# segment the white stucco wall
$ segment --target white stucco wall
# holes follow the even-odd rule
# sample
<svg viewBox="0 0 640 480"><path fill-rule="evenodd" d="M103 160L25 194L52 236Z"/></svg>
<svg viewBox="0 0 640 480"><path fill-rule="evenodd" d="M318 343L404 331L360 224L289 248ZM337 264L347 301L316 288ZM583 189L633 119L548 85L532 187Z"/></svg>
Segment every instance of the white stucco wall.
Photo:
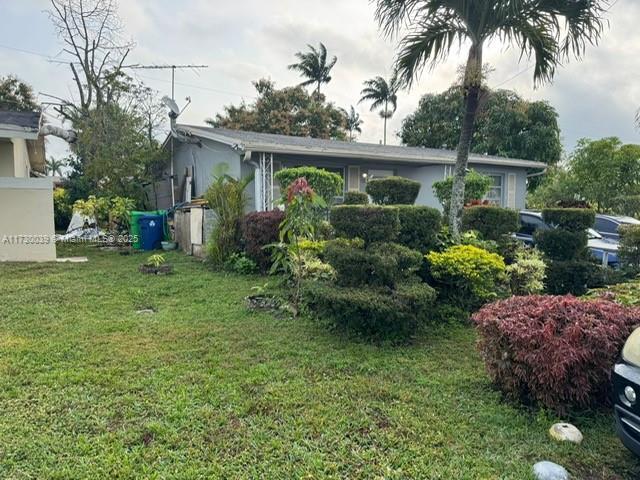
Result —
<svg viewBox="0 0 640 480"><path fill-rule="evenodd" d="M29 155L26 140L21 138L13 138L12 141L13 145L14 167L14 176L18 178L29 178L30 174L30 168Z"/></svg>
<svg viewBox="0 0 640 480"><path fill-rule="evenodd" d="M13 144L10 139L0 139L0 177L14 177L14 148Z"/></svg>
<svg viewBox="0 0 640 480"><path fill-rule="evenodd" d="M52 178L18 178L0 177L0 243L0 261L55 261L56 255L54 232L53 195Z"/></svg>

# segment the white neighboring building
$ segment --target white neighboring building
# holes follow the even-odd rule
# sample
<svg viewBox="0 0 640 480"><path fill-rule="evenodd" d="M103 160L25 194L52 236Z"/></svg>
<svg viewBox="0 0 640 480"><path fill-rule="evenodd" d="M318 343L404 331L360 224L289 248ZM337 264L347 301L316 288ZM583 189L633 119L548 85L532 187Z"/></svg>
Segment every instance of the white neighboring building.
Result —
<svg viewBox="0 0 640 480"><path fill-rule="evenodd" d="M0 261L55 261L56 255L54 234L53 189L52 178L44 176L45 166L45 154L44 137L40 134L41 116L40 112L20 112L0 111Z"/></svg>

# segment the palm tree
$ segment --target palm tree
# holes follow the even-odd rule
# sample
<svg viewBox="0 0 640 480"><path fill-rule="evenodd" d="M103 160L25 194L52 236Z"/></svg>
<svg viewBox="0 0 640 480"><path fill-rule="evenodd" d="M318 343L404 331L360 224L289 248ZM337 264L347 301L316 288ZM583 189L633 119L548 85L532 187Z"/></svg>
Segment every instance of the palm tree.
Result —
<svg viewBox="0 0 640 480"><path fill-rule="evenodd" d="M48 175L49 173L53 176L62 176L62 167L68 166L67 165L66 161L56 159L52 157L45 161L45 169Z"/></svg>
<svg viewBox="0 0 640 480"><path fill-rule="evenodd" d="M337 61L336 55L327 63L327 50L324 44L320 42L318 50L310 44L308 47L310 51L306 52L298 52L294 55L299 59L299 62L288 66L289 69L299 71L303 77L308 79L301 83L302 86L317 85L315 94L320 95L321 85L330 82L332 78L330 73Z"/></svg>
<svg viewBox="0 0 640 480"><path fill-rule="evenodd" d="M359 102L370 101L372 102L370 110L373 111L380 107L383 107L379 113L384 122L384 146L387 142L387 122L393 115L397 109L397 92L399 88L398 78L394 75L388 83L383 77L379 76L364 82L365 87L361 92L361 98Z"/></svg>
<svg viewBox="0 0 640 480"><path fill-rule="evenodd" d="M349 133L349 141L354 141L354 133L362 133L361 125L363 124L360 115L356 112L354 107L352 105L349 111L342 109L345 120L346 127Z"/></svg>
<svg viewBox="0 0 640 480"><path fill-rule="evenodd" d="M481 89L483 48L487 41L495 39L515 45L524 57L535 57L534 83L539 84L552 80L557 66L572 56L578 59L583 55L588 44L597 45L605 25L604 15L609 7L611 0L377 0L375 18L386 36L395 37L402 33L395 65L403 86L410 87L426 66L433 68L437 63L446 59L452 50L464 44L470 44L464 73L465 111L458 146L449 218L451 231L455 238L459 238L459 228L464 196L464 181Z"/></svg>

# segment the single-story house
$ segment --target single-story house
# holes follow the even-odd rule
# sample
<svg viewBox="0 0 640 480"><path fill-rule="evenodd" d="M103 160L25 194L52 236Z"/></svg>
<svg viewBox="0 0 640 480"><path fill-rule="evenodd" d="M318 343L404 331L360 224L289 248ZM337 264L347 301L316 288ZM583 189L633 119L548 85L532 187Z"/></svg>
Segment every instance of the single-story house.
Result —
<svg viewBox="0 0 640 480"><path fill-rule="evenodd" d="M274 199L279 199L281 187L274 178L274 173L283 168L301 166L315 166L340 174L344 180L344 191L364 191L368 179L397 175L419 181L423 184L416 204L441 208L432 190L432 183L452 175L456 157L456 151L413 147L394 146L259 133L179 124L175 126L176 135L166 140L167 149L173 143L172 164L166 178L173 178L175 204L203 195L210 184L215 166L225 162L229 167L228 173L238 178L254 174L255 180L249 188L250 210L262 211L274 208ZM544 169L546 164L518 159L472 154L469 159L469 167L492 177L494 183L487 197L490 202L501 206L520 209L525 207L527 175L532 171ZM165 188L155 188L158 208L169 208L172 202L169 182L164 182Z"/></svg>
<svg viewBox="0 0 640 480"><path fill-rule="evenodd" d="M40 130L42 120L40 112L22 112L0 111L0 206L0 261L54 261L56 256L54 232L53 193L52 179L45 176L45 142Z"/></svg>

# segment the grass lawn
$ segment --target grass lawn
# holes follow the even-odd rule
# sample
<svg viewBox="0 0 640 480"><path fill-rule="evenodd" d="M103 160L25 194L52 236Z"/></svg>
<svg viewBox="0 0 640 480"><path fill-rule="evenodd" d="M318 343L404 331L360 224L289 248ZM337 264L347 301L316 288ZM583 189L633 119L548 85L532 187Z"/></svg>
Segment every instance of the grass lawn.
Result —
<svg viewBox="0 0 640 480"><path fill-rule="evenodd" d="M532 412L501 400L500 394L492 389L474 345L476 336L470 326L453 327L436 331L411 347L377 347L348 340L305 319L278 319L268 314L247 312L242 298L264 279L213 273L194 260L177 253L168 255L177 272L169 277L149 277L136 272L145 255L122 256L92 248L61 249L58 255L87 254L91 260L84 264L0 264L0 478L24 479L139 478L204 478L291 479L295 478L396 479L530 479L531 464L543 458L561 463L580 480L640 478L640 463L616 440L612 417L607 411L572 419L585 435L583 446L552 443L546 431L558 418L543 412ZM135 313L142 308L155 308L155 314Z"/></svg>

